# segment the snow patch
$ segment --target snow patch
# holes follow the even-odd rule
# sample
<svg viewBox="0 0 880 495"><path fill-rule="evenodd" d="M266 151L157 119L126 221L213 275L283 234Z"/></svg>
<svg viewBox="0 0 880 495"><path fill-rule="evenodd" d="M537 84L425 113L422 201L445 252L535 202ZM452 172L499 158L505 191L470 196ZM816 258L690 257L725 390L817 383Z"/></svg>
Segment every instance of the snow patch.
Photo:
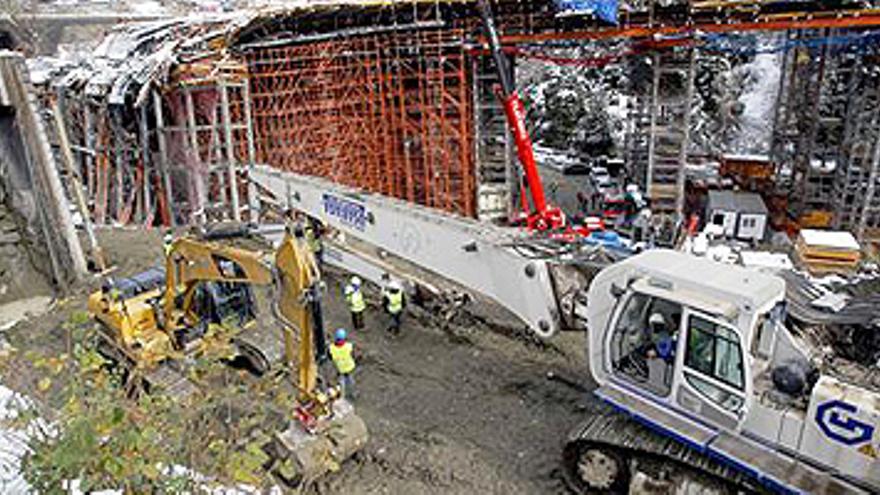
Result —
<svg viewBox="0 0 880 495"><path fill-rule="evenodd" d="M168 14L168 10L159 2L154 0L140 0L140 1L131 3L130 7L133 13L143 15L164 15Z"/></svg>
<svg viewBox="0 0 880 495"><path fill-rule="evenodd" d="M780 253L756 251L744 251L740 253L740 260L744 267L757 269L763 271L776 272L788 270L792 270L794 267L789 256L784 253Z"/></svg>
<svg viewBox="0 0 880 495"><path fill-rule="evenodd" d="M763 53L757 55L752 61L739 69L747 73L747 79L750 83L738 100L743 106L740 131L733 141L732 149L739 153L753 153L764 154L769 152L770 140L775 112L779 81L781 76L781 64L780 55L776 53Z"/></svg>
<svg viewBox="0 0 880 495"><path fill-rule="evenodd" d="M24 478L21 471L21 462L24 456L29 452L28 445L29 436L26 431L10 428L5 423L14 419L22 409L28 405L27 400L19 394L0 384L0 447L0 487L0 492L12 494L22 494L31 492L30 487Z"/></svg>

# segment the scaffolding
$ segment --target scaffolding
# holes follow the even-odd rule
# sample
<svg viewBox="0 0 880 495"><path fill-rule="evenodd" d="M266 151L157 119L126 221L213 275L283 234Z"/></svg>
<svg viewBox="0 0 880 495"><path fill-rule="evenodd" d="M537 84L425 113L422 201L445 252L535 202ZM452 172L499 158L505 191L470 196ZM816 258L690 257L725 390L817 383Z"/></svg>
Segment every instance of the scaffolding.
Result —
<svg viewBox="0 0 880 495"><path fill-rule="evenodd" d="M258 160L286 170L320 176L343 184L469 217L476 216L476 179L473 141L473 66L465 51L461 31L433 29L414 32L379 34L290 46L252 49L246 53L253 88L254 124L257 133L256 154Z"/></svg>
<svg viewBox="0 0 880 495"><path fill-rule="evenodd" d="M807 31L792 31L787 34L787 43L796 47L785 54L782 80L780 86L772 145L772 156L777 166L777 184L782 194L789 198L789 210L805 227L831 227L853 231L861 238L880 225L880 202L875 197L880 144L880 96L877 55L857 44L836 47L829 43L810 42L849 35L845 30L824 29Z"/></svg>
<svg viewBox="0 0 880 495"><path fill-rule="evenodd" d="M861 239L877 238L877 230L880 226L880 200L876 193L880 160L880 60L876 54L866 55L854 55L848 87L848 97L849 105L845 121L846 135L841 149L842 162L836 178L836 226L842 229L853 230Z"/></svg>
<svg viewBox="0 0 880 495"><path fill-rule="evenodd" d="M472 218L502 222L509 218L519 191L518 171L504 115L494 92L498 75L483 51L483 32L472 3L447 0L371 4L322 4L230 18L189 20L154 26L127 26L117 49L131 52L95 62L91 68L71 67L52 82L43 99L59 98L74 157L74 174L83 180L91 216L99 223L177 225L229 219L255 222L261 215L260 201L283 202L259 193L247 179L248 166L257 163L324 178L353 187ZM632 90L625 156L633 179L644 186L658 214L681 220L697 50L706 33L787 31L791 41L880 26L880 15L871 11L772 12L700 7L685 12L648 5L624 14L618 27L599 26L588 18L555 16L552 0L497 0L494 6L504 44L572 43L581 40L630 40L637 59L650 60L648 77ZM805 202L801 209L829 208L836 194L852 194L858 207L850 203L836 222L848 228L874 229L875 188L867 177L876 175L878 150L874 127L864 123L871 104L835 119L840 82L866 77L844 75L848 61L819 62L809 48L806 56L788 51L773 154L791 169L789 189ZM833 174L811 166L817 159L838 163ZM852 136L842 148L832 139L817 147L827 135ZM823 104L819 119L807 112L817 101Z"/></svg>
<svg viewBox="0 0 880 495"><path fill-rule="evenodd" d="M520 193L517 187L519 183L518 165L511 133L507 129L507 119L503 105L496 92L496 88L500 86L500 77L490 57L475 54L473 58L473 86L476 158L478 165L478 219L501 222L507 221L513 213L514 198ZM509 65L511 76L514 77L514 64Z"/></svg>
<svg viewBox="0 0 880 495"><path fill-rule="evenodd" d="M840 130L836 124L840 112L839 101L833 94L835 90L826 76L832 69L827 47L796 46L808 40L828 36L825 30L804 31L800 30L787 33L786 42L797 47L784 53L782 77L780 81L771 147L771 155L777 167L777 185L781 193L790 198L790 209L803 217L815 217L819 227L830 222L834 190L833 164L837 163L836 150L827 143L839 139ZM817 141L820 134L824 139L824 144Z"/></svg>
<svg viewBox="0 0 880 495"><path fill-rule="evenodd" d="M180 74L174 87L165 92L162 102L168 110L170 122L161 121L160 133L165 144L160 147L160 156L165 156L172 165L170 182L177 193L176 211L191 222L202 223L214 220L259 221L260 210L253 187L244 179L247 167L257 163L253 124L251 112L250 80L244 64L225 62L223 74L213 74L211 78L200 77L198 71Z"/></svg>
<svg viewBox="0 0 880 495"><path fill-rule="evenodd" d="M629 125L625 152L630 173L644 189L651 200L652 210L657 214L681 219L684 212L685 194L685 169L689 139L691 107L693 98L696 49L691 45L653 52L648 59L641 59L641 75L634 78L638 81L633 89L634 103L629 116Z"/></svg>

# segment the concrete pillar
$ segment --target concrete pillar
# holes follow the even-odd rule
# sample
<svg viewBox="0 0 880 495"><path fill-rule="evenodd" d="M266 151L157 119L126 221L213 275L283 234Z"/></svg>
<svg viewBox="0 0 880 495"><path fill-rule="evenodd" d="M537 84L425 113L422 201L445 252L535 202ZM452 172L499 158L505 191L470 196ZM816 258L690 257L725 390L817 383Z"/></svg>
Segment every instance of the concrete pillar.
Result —
<svg viewBox="0 0 880 495"><path fill-rule="evenodd" d="M45 238L59 284L64 284L69 273L70 278L77 279L88 273L85 257L77 235L63 187L42 121L37 111L37 103L28 86L26 68L22 55L14 52L0 52L0 86L4 86L3 94L8 101L15 109L16 121L26 153L26 162L35 180L34 187L40 200L38 206L51 222L46 229L51 229L53 236L46 232ZM64 262L55 254L66 253ZM55 242L56 235L59 242Z"/></svg>

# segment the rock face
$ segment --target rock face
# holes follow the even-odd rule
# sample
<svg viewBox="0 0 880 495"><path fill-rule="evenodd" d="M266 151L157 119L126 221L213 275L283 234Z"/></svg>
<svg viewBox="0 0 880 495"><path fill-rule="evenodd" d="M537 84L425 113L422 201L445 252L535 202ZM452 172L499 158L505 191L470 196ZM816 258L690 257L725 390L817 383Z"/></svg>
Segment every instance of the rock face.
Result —
<svg viewBox="0 0 880 495"><path fill-rule="evenodd" d="M32 186L33 182L27 162L27 154L19 136L15 120L15 110L9 107L0 107L0 304L31 296L53 294L50 283L52 270L50 258L41 241L39 215Z"/></svg>
<svg viewBox="0 0 880 495"><path fill-rule="evenodd" d="M12 138L15 134L13 116L7 113L0 115L0 132L4 137L0 139L0 202L0 304L35 295L53 294L47 276L51 271L50 261L45 251L37 248L36 233L38 217L33 196L27 185L30 181L30 177L26 177L26 169L12 165L24 159L24 152L19 140ZM34 257L29 256L29 243L34 251ZM37 271L37 265L42 265L43 271Z"/></svg>
<svg viewBox="0 0 880 495"><path fill-rule="evenodd" d="M20 227L15 215L4 205L9 198L0 187L0 304L38 295L50 295L54 292L48 281L51 273L50 262L44 250L37 248L35 243L30 242L31 238L28 234L22 235L22 231L26 231L27 227Z"/></svg>

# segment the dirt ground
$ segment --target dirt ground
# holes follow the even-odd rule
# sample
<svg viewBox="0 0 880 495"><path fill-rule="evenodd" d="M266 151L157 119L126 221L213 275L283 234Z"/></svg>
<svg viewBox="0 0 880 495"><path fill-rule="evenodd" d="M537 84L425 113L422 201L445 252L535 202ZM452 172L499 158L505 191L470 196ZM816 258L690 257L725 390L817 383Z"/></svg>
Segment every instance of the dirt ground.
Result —
<svg viewBox="0 0 880 495"><path fill-rule="evenodd" d="M420 325L413 317L407 318L401 338L389 338L384 331L384 318L372 310L364 332L353 335L361 356L356 378L359 396L356 405L373 435L366 452L358 463L325 482L320 493L546 493L565 492L557 469L563 442L569 430L574 427L592 399L586 392L547 377L549 372L580 382L586 381L583 363L583 336L566 335L554 341L552 347L542 348L477 328L467 334L466 343L435 328ZM330 300L329 322L331 327L348 324L337 288Z"/></svg>
<svg viewBox="0 0 880 495"><path fill-rule="evenodd" d="M386 320L371 303L366 320L367 330L351 335L358 354L356 406L372 435L365 450L341 469L307 490L318 494L349 493L565 493L558 467L562 444L568 433L597 404L590 394L584 356L584 334L562 334L544 345L479 326L458 327L453 334L407 315L401 337L390 338L384 330ZM130 276L158 262L161 252L161 231L105 230L98 234L111 263L117 266L112 276ZM14 328L11 340L20 349L37 348L46 353L63 351L65 343L56 330L74 311L83 311L89 290L97 287L101 280L95 279L77 296L61 302L50 314ZM350 320L341 295L341 276L330 275L325 303L326 331L348 326ZM11 387L30 390L34 385L23 378ZM572 386L565 381L583 384L586 388ZM565 379L550 379L548 373Z"/></svg>

